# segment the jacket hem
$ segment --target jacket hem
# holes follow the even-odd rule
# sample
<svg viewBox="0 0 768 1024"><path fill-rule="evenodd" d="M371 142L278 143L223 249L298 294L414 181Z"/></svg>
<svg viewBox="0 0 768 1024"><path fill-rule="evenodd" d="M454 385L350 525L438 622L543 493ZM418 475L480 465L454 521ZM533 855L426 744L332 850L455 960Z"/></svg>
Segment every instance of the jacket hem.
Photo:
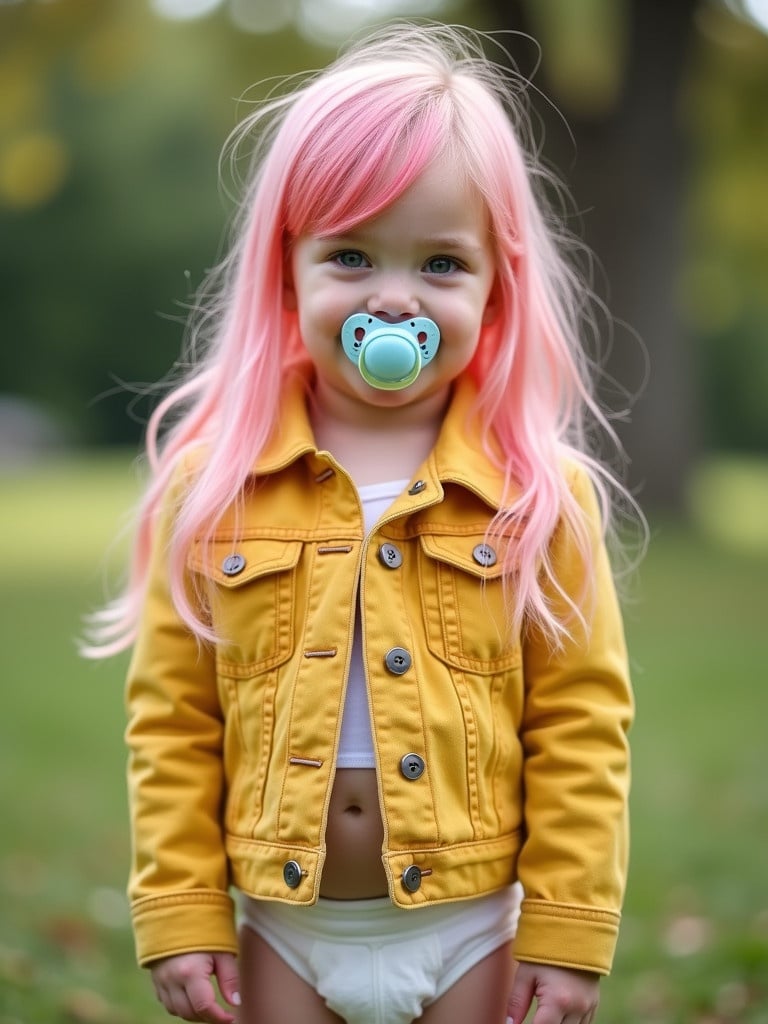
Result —
<svg viewBox="0 0 768 1024"><path fill-rule="evenodd" d="M389 851L382 856L393 903L405 910L432 903L458 901L490 893L514 882L521 835L514 833L489 840L463 843L442 847ZM312 905L318 899L321 873L325 857L324 851L312 848L277 844L228 836L227 853L231 866L233 883L246 894L257 899L271 899L293 904ZM420 882L416 889L406 887L403 880L406 872L415 870ZM289 865L295 870L289 874L294 885L287 884L284 872Z"/></svg>

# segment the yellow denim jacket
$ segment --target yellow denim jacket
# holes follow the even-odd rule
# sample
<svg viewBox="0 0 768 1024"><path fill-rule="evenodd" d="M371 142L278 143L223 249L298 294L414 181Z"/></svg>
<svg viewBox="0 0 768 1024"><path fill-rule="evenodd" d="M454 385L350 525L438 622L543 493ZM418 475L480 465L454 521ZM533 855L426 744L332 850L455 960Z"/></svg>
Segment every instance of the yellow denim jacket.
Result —
<svg viewBox="0 0 768 1024"><path fill-rule="evenodd" d="M158 527L144 612L127 682L129 769L134 858L129 886L139 962L196 950L237 950L230 885L256 897L307 905L317 901L324 860L324 829L334 772L358 588L360 583L365 657L385 840L381 852L393 902L404 909L487 894L519 878L526 890L514 953L520 959L609 972L617 934L626 867L627 743L632 704L622 626L591 485L583 471L570 468L572 490L593 524L595 594L589 643L575 641L553 654L533 630L523 638L509 635L499 574L501 558L485 533L502 496L502 476L488 462L466 417L474 393L458 387L433 453L366 539L360 501L350 478L328 453L316 450L301 390L285 397L281 431L253 469L237 529L234 512L219 524L210 558L201 548L191 551L187 568L205 593L220 644L200 645L179 620L169 597L165 559L170 513L167 509ZM582 574L564 530L552 539L552 559L563 588L579 594Z"/></svg>

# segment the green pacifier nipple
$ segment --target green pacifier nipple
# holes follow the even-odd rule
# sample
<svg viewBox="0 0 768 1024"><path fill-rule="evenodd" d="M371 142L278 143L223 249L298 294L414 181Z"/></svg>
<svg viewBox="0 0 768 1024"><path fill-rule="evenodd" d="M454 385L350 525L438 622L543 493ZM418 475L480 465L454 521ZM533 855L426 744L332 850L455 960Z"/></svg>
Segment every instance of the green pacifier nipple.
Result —
<svg viewBox="0 0 768 1024"><path fill-rule="evenodd" d="M393 387L402 388L411 383L419 373L421 362L417 347L407 335L378 332L370 341L361 352L358 366L361 374L368 383L380 388Z"/></svg>
<svg viewBox="0 0 768 1024"><path fill-rule="evenodd" d="M349 359L356 364L363 379L372 386L384 390L398 390L406 387L415 381L423 367L431 361L439 347L440 336L438 327L432 320L422 317L394 324L382 321L378 318L364 314L355 314L346 320L341 331L342 346Z"/></svg>

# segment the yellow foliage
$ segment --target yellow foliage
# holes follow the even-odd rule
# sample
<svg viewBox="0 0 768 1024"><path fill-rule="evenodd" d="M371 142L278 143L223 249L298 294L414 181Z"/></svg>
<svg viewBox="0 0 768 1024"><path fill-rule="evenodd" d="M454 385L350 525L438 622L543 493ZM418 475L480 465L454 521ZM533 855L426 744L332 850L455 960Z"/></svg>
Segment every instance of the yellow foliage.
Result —
<svg viewBox="0 0 768 1024"><path fill-rule="evenodd" d="M92 30L82 42L76 55L76 65L78 77L81 84L90 90L100 89L118 83L136 71L142 57L142 48L138 30L125 23L115 21L104 24Z"/></svg>
<svg viewBox="0 0 768 1024"><path fill-rule="evenodd" d="M689 484L689 502L693 521L706 535L735 550L756 554L768 554L768 463L763 458L733 457L709 458L695 469Z"/></svg>
<svg viewBox="0 0 768 1024"><path fill-rule="evenodd" d="M39 69L35 55L25 47L17 47L0 57L0 130L29 121L40 113L47 103L45 80Z"/></svg>
<svg viewBox="0 0 768 1024"><path fill-rule="evenodd" d="M626 68L629 27L628 0L528 0L528 13L535 37L541 42L543 67L556 102L568 112L574 112L583 117L600 118L610 113L618 100Z"/></svg>
<svg viewBox="0 0 768 1024"><path fill-rule="evenodd" d="M43 204L54 196L66 178L70 162L68 153L62 142L53 135L43 132L30 132L10 140L0 151L0 199L10 206L21 207L31 207Z"/></svg>

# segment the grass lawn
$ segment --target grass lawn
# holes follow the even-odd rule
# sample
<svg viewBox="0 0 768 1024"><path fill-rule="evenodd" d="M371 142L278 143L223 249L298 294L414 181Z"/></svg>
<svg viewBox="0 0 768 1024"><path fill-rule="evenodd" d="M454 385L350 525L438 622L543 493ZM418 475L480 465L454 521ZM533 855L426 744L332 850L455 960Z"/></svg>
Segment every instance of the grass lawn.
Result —
<svg viewBox="0 0 768 1024"><path fill-rule="evenodd" d="M114 457L83 458L0 478L0 678L2 682L0 729L0 1024L154 1024L168 1020L155 1003L146 977L135 966L123 891L128 857L123 771L121 687L126 658L96 665L80 662L73 648L81 614L101 600L104 551L136 489L126 460ZM726 550L672 524L654 524L654 542L636 581L627 618L639 710L634 733L633 858L624 925L614 974L604 987L600 1024L768 1024L768 794L765 732L768 715L768 556Z"/></svg>

